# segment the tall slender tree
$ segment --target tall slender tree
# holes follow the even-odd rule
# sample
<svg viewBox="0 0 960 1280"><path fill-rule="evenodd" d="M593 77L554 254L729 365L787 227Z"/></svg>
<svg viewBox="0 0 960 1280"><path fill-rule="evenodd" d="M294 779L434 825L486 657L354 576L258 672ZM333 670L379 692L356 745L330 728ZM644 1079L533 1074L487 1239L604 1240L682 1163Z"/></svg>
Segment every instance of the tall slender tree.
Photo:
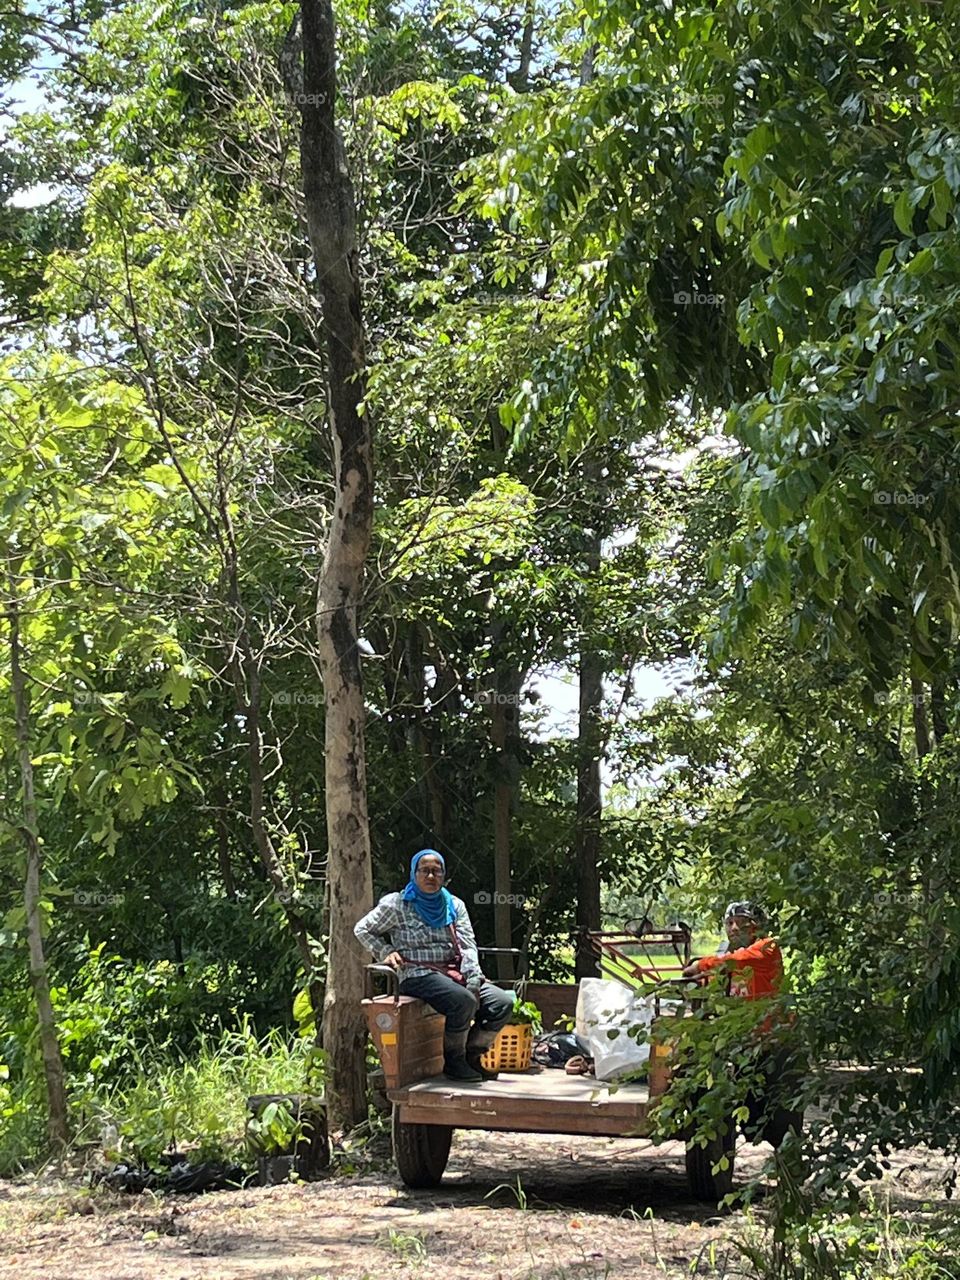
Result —
<svg viewBox="0 0 960 1280"><path fill-rule="evenodd" d="M25 846L26 868L24 891L25 924L29 956L29 975L37 1010L39 1036L48 1105L47 1129L51 1143L62 1152L70 1140L63 1058L52 1004L49 972L43 937L41 914L41 890L43 865L31 748L29 697L23 663L20 608L17 573L10 571L8 578L6 609L9 628L11 693L13 698L17 752L19 762L21 797L20 829Z"/></svg>
<svg viewBox="0 0 960 1280"><path fill-rule="evenodd" d="M336 122L337 66L334 14L330 0L302 0L303 66L301 164L307 222L322 302L322 323L327 355L327 418L333 445L335 500L318 588L317 623L320 665L325 697L325 798L328 836L329 954L322 1037L332 1065L331 1116L335 1124L357 1123L366 1116L364 1057L366 1031L360 1006L363 960L351 927L372 901L372 877L366 791L364 730L365 710L359 657L357 613L373 522L373 455L370 419L364 412L365 350L353 188Z"/></svg>

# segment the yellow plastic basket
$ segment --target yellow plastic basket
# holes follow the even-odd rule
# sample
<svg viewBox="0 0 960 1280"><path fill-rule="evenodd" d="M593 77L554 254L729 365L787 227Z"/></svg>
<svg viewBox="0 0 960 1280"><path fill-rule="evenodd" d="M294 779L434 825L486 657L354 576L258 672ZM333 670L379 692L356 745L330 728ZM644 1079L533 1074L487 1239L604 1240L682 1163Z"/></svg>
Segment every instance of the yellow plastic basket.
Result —
<svg viewBox="0 0 960 1280"><path fill-rule="evenodd" d="M505 1026L499 1031L496 1039L488 1051L482 1055L481 1062L486 1069L492 1071L525 1071L531 1064L532 1056L533 1034L532 1027L528 1024L515 1024Z"/></svg>

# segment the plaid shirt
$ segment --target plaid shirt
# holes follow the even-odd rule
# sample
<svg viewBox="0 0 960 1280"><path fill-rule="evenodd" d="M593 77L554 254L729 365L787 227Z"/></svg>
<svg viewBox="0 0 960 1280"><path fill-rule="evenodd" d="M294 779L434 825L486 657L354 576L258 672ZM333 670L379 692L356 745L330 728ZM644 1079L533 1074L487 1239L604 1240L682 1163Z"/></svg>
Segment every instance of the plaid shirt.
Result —
<svg viewBox="0 0 960 1280"><path fill-rule="evenodd" d="M406 962L400 969L400 979L427 975L436 971L416 965L417 960L447 965L456 963L449 925L435 929L422 920L409 902L404 901L400 892L385 895L377 905L354 926L354 933L361 943L379 963L394 951L400 952ZM453 896L456 915L455 928L461 952L461 972L468 982L482 978L473 928L463 901Z"/></svg>

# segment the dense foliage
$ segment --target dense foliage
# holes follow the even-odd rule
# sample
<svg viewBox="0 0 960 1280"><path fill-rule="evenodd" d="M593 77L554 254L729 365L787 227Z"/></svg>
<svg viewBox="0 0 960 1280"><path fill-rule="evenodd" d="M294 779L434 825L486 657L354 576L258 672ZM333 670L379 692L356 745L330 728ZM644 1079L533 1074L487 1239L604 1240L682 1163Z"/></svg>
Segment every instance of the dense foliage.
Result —
<svg viewBox="0 0 960 1280"><path fill-rule="evenodd" d="M860 1063L809 1145L827 1191L876 1174L878 1150L923 1141L957 1155L960 949L956 643L960 622L957 349L959 161L955 5L721 0L709 6L634 1L550 10L348 3L338 11L345 151L356 178L370 363L367 405L377 433L377 513L362 618L370 815L376 889L396 887L417 847L440 848L485 941L493 942L494 829L508 802L511 935L541 977L568 972L576 916L580 741L550 704L559 676L574 679L589 654L602 677L594 755L605 762L598 859L607 919L685 916L712 930L728 897L766 900L785 948L809 1059ZM4 12L0 59L15 74L59 50L0 158L1 294L8 328L0 374L0 524L4 646L19 625L44 871L40 899L54 1010L78 1129L105 1117L146 1061L207 1052L217 1036L291 1033L296 995L325 964L323 710L313 615L333 482L324 422L325 373L299 177L296 6L171 3ZM43 1148L40 1059L25 954L23 781L11 666L1 668L0 1169L13 1169ZM673 682L673 696L643 699L653 671ZM277 1039L280 1083L293 1048Z"/></svg>

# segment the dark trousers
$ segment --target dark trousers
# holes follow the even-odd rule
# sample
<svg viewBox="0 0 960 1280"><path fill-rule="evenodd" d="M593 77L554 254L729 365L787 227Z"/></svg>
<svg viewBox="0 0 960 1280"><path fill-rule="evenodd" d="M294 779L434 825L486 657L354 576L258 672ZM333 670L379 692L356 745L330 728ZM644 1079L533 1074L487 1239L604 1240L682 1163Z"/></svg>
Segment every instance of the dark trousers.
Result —
<svg viewBox="0 0 960 1280"><path fill-rule="evenodd" d="M797 1054L788 1047L770 1048L760 1061L758 1087L747 1096L746 1102L750 1117L743 1124L743 1131L750 1141L765 1140L778 1149L790 1129L800 1134L803 1124L803 1112L789 1107L788 1102L800 1091L803 1073L803 1066Z"/></svg>
<svg viewBox="0 0 960 1280"><path fill-rule="evenodd" d="M513 1007L513 998L511 993L485 981L476 995L439 972L402 979L399 985L400 994L421 998L445 1016L445 1032L454 1034L466 1031L475 1019L477 1027L490 1031L497 1031L508 1023Z"/></svg>

